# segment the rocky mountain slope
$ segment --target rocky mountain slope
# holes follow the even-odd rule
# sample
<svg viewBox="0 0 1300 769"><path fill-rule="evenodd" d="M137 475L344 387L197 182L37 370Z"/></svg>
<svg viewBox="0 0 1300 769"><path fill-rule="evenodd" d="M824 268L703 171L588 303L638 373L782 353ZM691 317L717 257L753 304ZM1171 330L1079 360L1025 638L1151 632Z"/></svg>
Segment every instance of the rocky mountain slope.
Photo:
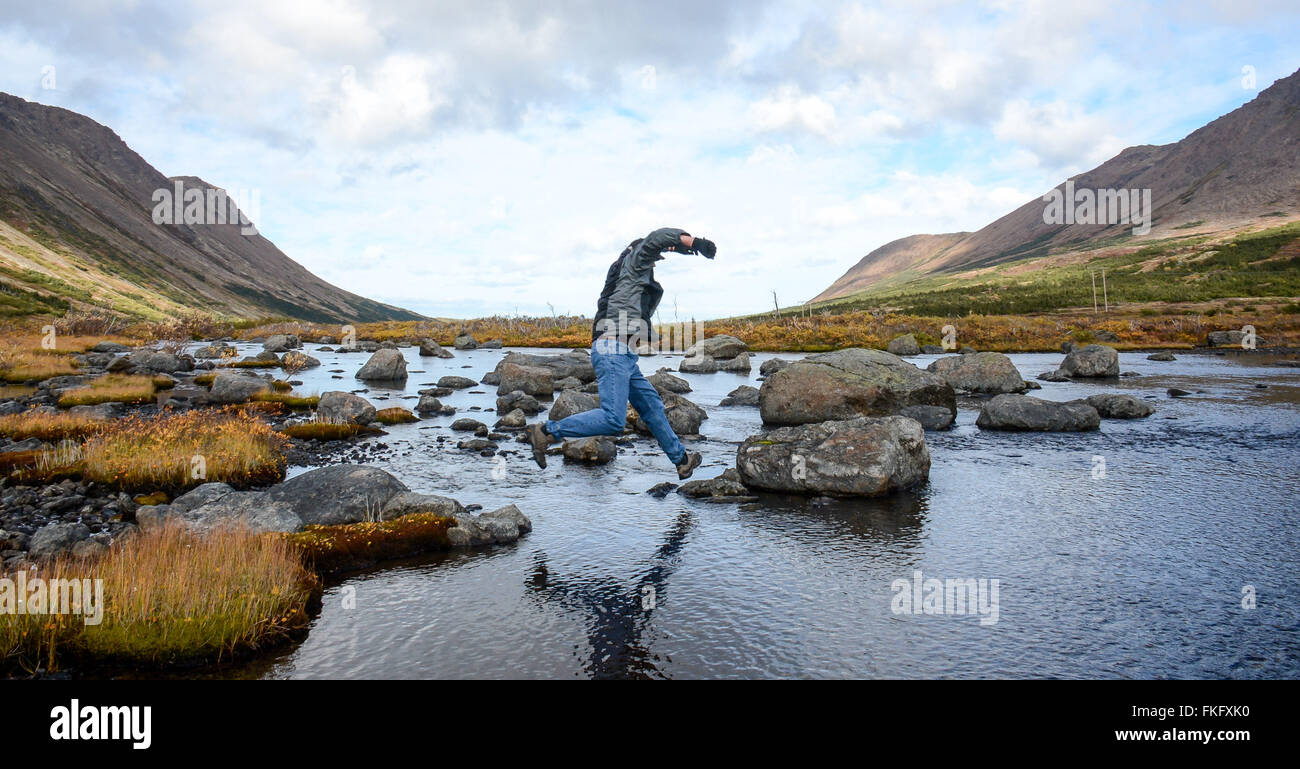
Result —
<svg viewBox="0 0 1300 769"><path fill-rule="evenodd" d="M228 216L234 223L154 224L156 190L197 189L205 195L216 188L195 177L168 178L135 153L112 130L80 114L0 93L0 316L63 312L70 308L107 310L132 317L153 318L189 309L246 317L287 317L324 322L356 322L421 318L418 314L361 297L325 282L285 255L273 243Z"/></svg>
<svg viewBox="0 0 1300 769"><path fill-rule="evenodd" d="M846 297L869 288L899 284L928 274L957 272L1066 251L1078 251L1130 242L1135 245L1169 236L1232 231L1275 225L1300 218L1300 75L1300 71L1276 82L1250 102L1204 126L1174 144L1133 146L1096 168L1067 180L1077 189L1151 190L1151 232L1135 236L1132 224L1045 224L1043 199L1036 198L975 232L912 236L895 241L869 253L812 301L819 302Z"/></svg>

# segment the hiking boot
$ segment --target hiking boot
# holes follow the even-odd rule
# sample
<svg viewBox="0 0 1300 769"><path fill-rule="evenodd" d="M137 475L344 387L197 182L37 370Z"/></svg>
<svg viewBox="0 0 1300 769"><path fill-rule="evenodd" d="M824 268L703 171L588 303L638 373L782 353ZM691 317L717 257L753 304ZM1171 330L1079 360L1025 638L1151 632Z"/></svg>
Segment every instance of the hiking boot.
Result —
<svg viewBox="0 0 1300 769"><path fill-rule="evenodd" d="M698 452L689 452L682 463L676 466L679 478L679 480L686 480L692 475L694 470L702 464L702 455Z"/></svg>
<svg viewBox="0 0 1300 769"><path fill-rule="evenodd" d="M546 451L551 444L551 435L545 431L544 423L536 423L528 426L528 435L533 457L539 467L543 469L547 467Z"/></svg>

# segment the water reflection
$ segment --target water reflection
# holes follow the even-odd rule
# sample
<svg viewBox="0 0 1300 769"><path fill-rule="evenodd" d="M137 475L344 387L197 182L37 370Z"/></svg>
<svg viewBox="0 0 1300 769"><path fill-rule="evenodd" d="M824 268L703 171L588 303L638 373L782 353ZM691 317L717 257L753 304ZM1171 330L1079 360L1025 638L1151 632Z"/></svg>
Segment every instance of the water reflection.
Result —
<svg viewBox="0 0 1300 769"><path fill-rule="evenodd" d="M657 607L668 595L668 582L679 561L678 557L695 523L695 518L690 512L684 511L678 515L650 560L651 565L641 573L622 578L610 575L553 574L545 552L535 553L533 569L526 583L531 595L549 609L558 604L568 610L585 615L584 623L591 652L582 670L594 679L667 677L659 664L662 660L643 644L643 636Z"/></svg>

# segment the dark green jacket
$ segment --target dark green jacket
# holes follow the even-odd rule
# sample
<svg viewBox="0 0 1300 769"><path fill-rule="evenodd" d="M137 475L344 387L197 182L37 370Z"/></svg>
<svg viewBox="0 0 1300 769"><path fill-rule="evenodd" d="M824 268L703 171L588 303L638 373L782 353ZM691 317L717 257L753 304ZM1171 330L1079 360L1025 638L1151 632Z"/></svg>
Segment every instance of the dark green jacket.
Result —
<svg viewBox="0 0 1300 769"><path fill-rule="evenodd" d="M645 340L650 339L649 326L663 295L663 287L655 280L653 271L655 262L664 258L662 252L681 246L680 236L690 234L683 230L674 228L660 228L641 239L632 242L609 269L599 301L593 329L593 340L606 333L611 336L621 336L626 343L628 337L638 336ZM618 325L621 313L626 313L626 333L620 335Z"/></svg>

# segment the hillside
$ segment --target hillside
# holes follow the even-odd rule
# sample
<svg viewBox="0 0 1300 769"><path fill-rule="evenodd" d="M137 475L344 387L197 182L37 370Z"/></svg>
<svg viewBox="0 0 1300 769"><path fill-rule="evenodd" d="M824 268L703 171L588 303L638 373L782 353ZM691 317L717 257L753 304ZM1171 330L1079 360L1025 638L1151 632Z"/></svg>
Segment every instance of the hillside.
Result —
<svg viewBox="0 0 1300 769"><path fill-rule="evenodd" d="M812 301L818 303L850 297L859 292L895 286L923 276L952 274L1055 254L1101 250L1126 245L1135 248L1176 236L1214 235L1218 237L1300 219L1300 71L1276 82L1250 102L1200 128L1177 143L1131 147L1096 168L1069 179L1075 189L1150 189L1153 214L1150 233L1135 235L1131 224L1044 224L1044 201L1038 197L973 233L913 236L892 242L869 253Z"/></svg>
<svg viewBox="0 0 1300 769"><path fill-rule="evenodd" d="M421 318L416 313L370 300L327 283L296 263L260 234L244 234L239 224L155 224L152 219L155 190L174 190L176 183L205 191L217 189L197 177L166 177L129 148L112 130L80 114L0 93L0 317L96 308L131 317L153 319L191 309L239 317L283 316L322 322L357 322Z"/></svg>

